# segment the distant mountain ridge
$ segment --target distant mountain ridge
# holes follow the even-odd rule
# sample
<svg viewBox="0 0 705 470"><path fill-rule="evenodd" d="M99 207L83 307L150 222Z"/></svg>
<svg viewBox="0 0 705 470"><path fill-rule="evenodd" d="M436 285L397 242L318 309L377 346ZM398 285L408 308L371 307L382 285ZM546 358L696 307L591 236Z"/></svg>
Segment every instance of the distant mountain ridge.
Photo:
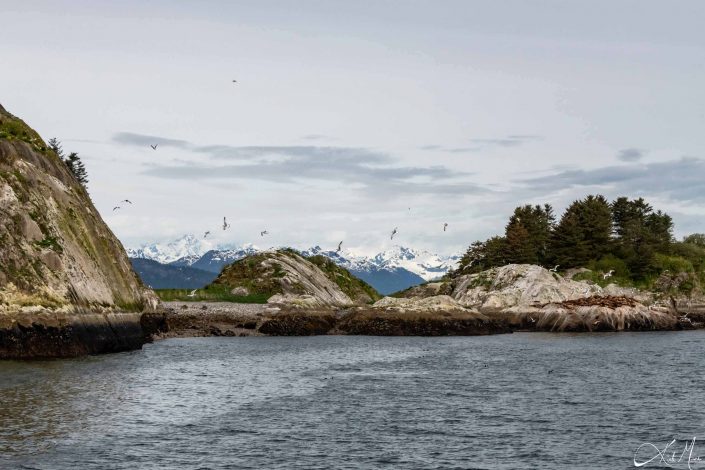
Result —
<svg viewBox="0 0 705 470"><path fill-rule="evenodd" d="M319 245L300 252L306 256L323 255L374 287L382 294L388 294L441 277L456 266L461 256L440 256L427 251L398 246L371 257L363 256L346 251L323 250ZM220 273L223 267L247 256L264 251L253 245L247 245L240 247L214 247L209 243L192 235L187 235L170 243L145 245L141 247L127 250L129 257L147 259L175 267L188 267L216 274ZM173 272L174 276L178 277L178 272Z"/></svg>

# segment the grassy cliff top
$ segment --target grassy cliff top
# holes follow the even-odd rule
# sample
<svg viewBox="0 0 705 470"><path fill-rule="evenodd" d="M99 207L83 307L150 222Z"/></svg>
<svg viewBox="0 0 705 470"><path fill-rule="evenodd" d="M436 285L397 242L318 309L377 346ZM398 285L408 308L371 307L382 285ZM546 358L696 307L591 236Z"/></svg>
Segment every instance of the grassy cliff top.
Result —
<svg viewBox="0 0 705 470"><path fill-rule="evenodd" d="M10 141L17 140L23 141L30 144L37 150L43 152L47 151L47 146L37 132L27 125L24 121L9 113L0 104L0 139L5 139Z"/></svg>

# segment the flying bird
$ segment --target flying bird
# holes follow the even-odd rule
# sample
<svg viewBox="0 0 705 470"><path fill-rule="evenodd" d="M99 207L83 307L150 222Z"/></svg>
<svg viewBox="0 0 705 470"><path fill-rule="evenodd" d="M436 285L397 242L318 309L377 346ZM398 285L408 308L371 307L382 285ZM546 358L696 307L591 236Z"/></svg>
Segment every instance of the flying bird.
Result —
<svg viewBox="0 0 705 470"><path fill-rule="evenodd" d="M210 231L206 231L204 234L203 238L205 239L211 232Z"/></svg>
<svg viewBox="0 0 705 470"><path fill-rule="evenodd" d="M195 297L197 289L195 289L188 294L186 295L189 297Z"/></svg>
<svg viewBox="0 0 705 470"><path fill-rule="evenodd" d="M398 230L398 229L399 228L395 227L391 234L390 240L391 238L393 241L394 236L397 234Z"/></svg>
<svg viewBox="0 0 705 470"><path fill-rule="evenodd" d="M121 209L121 207L119 206L115 206L113 209L113 211L115 211L119 209Z"/></svg>
<svg viewBox="0 0 705 470"><path fill-rule="evenodd" d="M122 202L126 203L133 204L130 200L126 199L119 202L124 203Z"/></svg>
<svg viewBox="0 0 705 470"><path fill-rule="evenodd" d="M549 272L557 272L558 269L560 265L556 265L555 267L549 270Z"/></svg>
<svg viewBox="0 0 705 470"><path fill-rule="evenodd" d="M603 280L607 279L613 276L614 270L610 270L609 272L604 274L603 276Z"/></svg>
<svg viewBox="0 0 705 470"><path fill-rule="evenodd" d="M443 231L445 232L448 226L448 223L444 223L443 227Z"/></svg>
<svg viewBox="0 0 705 470"><path fill-rule="evenodd" d="M234 83L238 83L236 82L238 81L233 79L232 82Z"/></svg>
<svg viewBox="0 0 705 470"><path fill-rule="evenodd" d="M158 145L158 144L151 145L150 143L150 147L154 150L156 150Z"/></svg>
<svg viewBox="0 0 705 470"><path fill-rule="evenodd" d="M263 236L268 234L268 231L266 230L263 231L261 231L260 234L263 238Z"/></svg>
<svg viewBox="0 0 705 470"><path fill-rule="evenodd" d="M226 218L225 216L223 219L223 230L227 230L230 226L231 225L227 223Z"/></svg>
<svg viewBox="0 0 705 470"><path fill-rule="evenodd" d="M336 252L340 252L342 248L343 241L340 241L340 242L337 248Z"/></svg>

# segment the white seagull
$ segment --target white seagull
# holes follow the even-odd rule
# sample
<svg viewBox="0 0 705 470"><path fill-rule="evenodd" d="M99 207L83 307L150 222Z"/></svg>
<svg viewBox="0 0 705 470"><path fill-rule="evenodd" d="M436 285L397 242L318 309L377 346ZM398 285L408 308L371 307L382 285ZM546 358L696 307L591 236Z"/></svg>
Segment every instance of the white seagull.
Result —
<svg viewBox="0 0 705 470"><path fill-rule="evenodd" d="M119 209L121 209L121 207L119 206L115 206L113 209L113 211L115 211Z"/></svg>
<svg viewBox="0 0 705 470"><path fill-rule="evenodd" d="M227 230L230 226L231 225L227 223L226 218L225 216L223 219L223 230Z"/></svg>
<svg viewBox="0 0 705 470"><path fill-rule="evenodd" d="M186 295L189 297L195 297L197 289L195 289L188 294Z"/></svg>
<svg viewBox="0 0 705 470"><path fill-rule="evenodd" d="M268 234L268 231L266 230L264 230L260 232L260 234L263 238L263 236Z"/></svg>
<svg viewBox="0 0 705 470"><path fill-rule="evenodd" d="M611 277L615 271L616 270L610 270L609 272L603 275L603 280L607 279Z"/></svg>
<svg viewBox="0 0 705 470"><path fill-rule="evenodd" d="M548 271L552 272L557 272L558 268L561 265L556 265L556 266Z"/></svg>
<svg viewBox="0 0 705 470"><path fill-rule="evenodd" d="M203 238L205 239L211 232L210 231L206 231L204 234Z"/></svg>
<svg viewBox="0 0 705 470"><path fill-rule="evenodd" d="M119 202L124 203L122 202L126 203L133 204L130 200L126 199Z"/></svg>
<svg viewBox="0 0 705 470"><path fill-rule="evenodd" d="M340 242L337 248L336 252L340 252L342 248L343 241L340 241Z"/></svg>
<svg viewBox="0 0 705 470"><path fill-rule="evenodd" d="M391 238L393 241L394 236L397 234L398 230L398 229L399 228L395 227L391 234L390 240Z"/></svg>

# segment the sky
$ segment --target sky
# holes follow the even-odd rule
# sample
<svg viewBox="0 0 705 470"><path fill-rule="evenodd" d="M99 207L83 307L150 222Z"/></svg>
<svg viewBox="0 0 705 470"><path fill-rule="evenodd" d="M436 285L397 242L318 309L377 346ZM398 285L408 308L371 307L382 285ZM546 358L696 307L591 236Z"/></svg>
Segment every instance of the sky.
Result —
<svg viewBox="0 0 705 470"><path fill-rule="evenodd" d="M0 103L47 138L58 137L66 150L80 153L89 173L89 192L106 222L126 246L175 239L186 233L212 232L213 243L336 248L339 241L360 254L373 254L399 244L449 255L464 250L472 241L501 233L515 205L552 203L559 213L574 200L592 193L643 198L674 216L677 236L705 230L705 8L701 1L284 1L0 1ZM134 203L116 211L111 209L126 197ZM224 215L232 227L221 229Z"/></svg>

